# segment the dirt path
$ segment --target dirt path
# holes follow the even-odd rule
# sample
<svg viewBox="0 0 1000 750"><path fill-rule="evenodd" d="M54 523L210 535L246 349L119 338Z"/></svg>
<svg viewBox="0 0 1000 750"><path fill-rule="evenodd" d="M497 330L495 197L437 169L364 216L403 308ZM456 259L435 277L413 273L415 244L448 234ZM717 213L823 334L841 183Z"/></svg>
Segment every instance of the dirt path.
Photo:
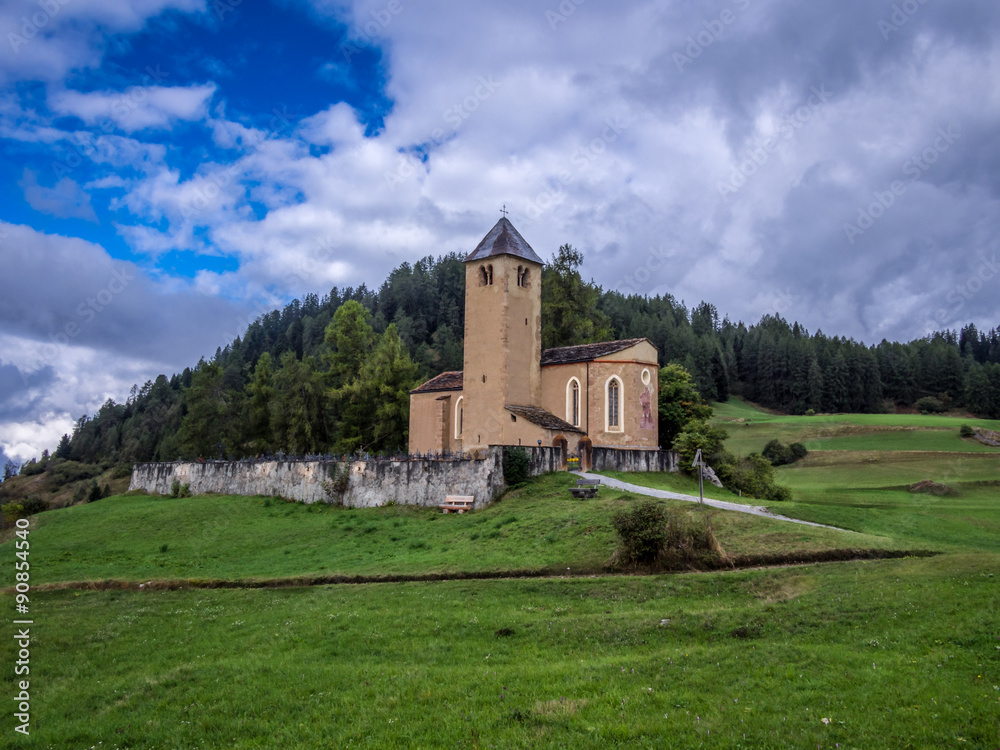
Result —
<svg viewBox="0 0 1000 750"><path fill-rule="evenodd" d="M580 472L580 476L592 479L599 479L603 485L630 492L657 498L678 500L699 503L699 497L646 487L629 483L602 475ZM738 512L804 525L830 529L852 533L858 533L846 529L792 518L772 513L766 507L752 506L712 499L705 497L704 504L713 507Z"/></svg>

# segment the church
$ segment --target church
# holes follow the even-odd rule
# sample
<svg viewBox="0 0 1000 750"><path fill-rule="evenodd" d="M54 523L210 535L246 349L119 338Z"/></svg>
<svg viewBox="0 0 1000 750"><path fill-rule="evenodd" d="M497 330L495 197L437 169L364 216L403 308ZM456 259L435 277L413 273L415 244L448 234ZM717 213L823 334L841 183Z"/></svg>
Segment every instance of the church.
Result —
<svg viewBox="0 0 1000 750"><path fill-rule="evenodd" d="M657 348L646 338L596 343L541 350L541 283L543 262L504 215L464 261L466 272L464 350L464 370L441 373L410 392L409 449L411 453L480 451L492 445L561 446L564 456L578 455L586 465L592 447L658 450L657 392L658 388Z"/></svg>

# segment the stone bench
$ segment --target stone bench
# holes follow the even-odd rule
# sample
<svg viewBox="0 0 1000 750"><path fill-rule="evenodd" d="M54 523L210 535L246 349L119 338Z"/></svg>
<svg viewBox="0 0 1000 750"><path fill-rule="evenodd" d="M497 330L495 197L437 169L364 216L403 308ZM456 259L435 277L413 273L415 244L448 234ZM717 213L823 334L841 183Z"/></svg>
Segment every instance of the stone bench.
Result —
<svg viewBox="0 0 1000 750"><path fill-rule="evenodd" d="M599 487L601 483L599 479L579 478L575 487L570 487L570 492L573 497L579 499L592 498L596 496Z"/></svg>
<svg viewBox="0 0 1000 750"><path fill-rule="evenodd" d="M474 496L447 496L444 503L437 506L446 514L452 512L463 513L467 510L473 510Z"/></svg>

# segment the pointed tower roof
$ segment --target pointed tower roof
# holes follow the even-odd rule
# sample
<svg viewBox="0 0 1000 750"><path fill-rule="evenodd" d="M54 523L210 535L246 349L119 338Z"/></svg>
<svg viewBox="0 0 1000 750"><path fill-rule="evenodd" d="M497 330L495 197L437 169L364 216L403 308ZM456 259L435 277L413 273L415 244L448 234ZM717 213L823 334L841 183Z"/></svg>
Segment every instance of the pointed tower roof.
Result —
<svg viewBox="0 0 1000 750"><path fill-rule="evenodd" d="M502 217L478 245L476 249L465 258L464 263L505 254L513 255L544 266L542 261L506 217Z"/></svg>

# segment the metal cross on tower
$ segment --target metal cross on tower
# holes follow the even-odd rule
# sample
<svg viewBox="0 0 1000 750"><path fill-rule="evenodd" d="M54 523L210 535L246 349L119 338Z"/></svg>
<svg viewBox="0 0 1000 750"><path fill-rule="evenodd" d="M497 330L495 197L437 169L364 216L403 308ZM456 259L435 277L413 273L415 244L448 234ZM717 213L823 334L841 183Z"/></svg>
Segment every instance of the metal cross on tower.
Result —
<svg viewBox="0 0 1000 750"><path fill-rule="evenodd" d="M505 218L506 217L508 213L506 209L505 204L503 204L501 211L501 212Z"/></svg>

